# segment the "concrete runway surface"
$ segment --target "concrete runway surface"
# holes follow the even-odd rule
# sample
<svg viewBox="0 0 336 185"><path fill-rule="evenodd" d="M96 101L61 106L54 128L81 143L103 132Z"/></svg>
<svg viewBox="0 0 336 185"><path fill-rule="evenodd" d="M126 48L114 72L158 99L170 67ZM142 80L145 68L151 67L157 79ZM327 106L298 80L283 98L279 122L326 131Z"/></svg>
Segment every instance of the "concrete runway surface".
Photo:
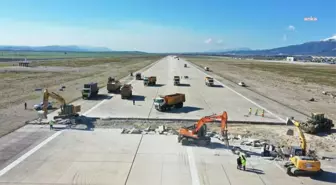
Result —
<svg viewBox="0 0 336 185"><path fill-rule="evenodd" d="M257 156L253 156L247 159L247 171L240 171L236 169L236 156L219 141L214 138L210 148L183 146L177 142L177 136L155 135L125 135L118 129L71 130L49 131L48 126L28 125L0 139L0 185L10 184L15 185L60 184L64 185L73 184L160 185L226 185L267 185L283 184L290 185L304 184L313 185L336 184L336 169L331 165L321 163L325 171L320 179L313 179L309 177L289 177L276 161L264 160ZM176 60L171 57L166 57L145 71L145 75L154 75L158 77L158 87L143 87L142 81L131 81L135 88L136 106L129 100L121 100L120 95L103 95L104 99L100 99L88 101L80 100L74 103L82 105L82 114L94 117L120 117L163 118L191 118L198 119L202 116L227 111L231 120L264 121L282 121L274 114L267 112L265 117L255 116L245 117L249 107L255 108L259 106L249 100L234 92L224 85L216 83L224 87L208 87L204 85L204 73L185 61ZM170 113L160 113L152 108L153 98L159 94L174 93L181 92L186 94L185 108L179 111L174 111ZM188 75L190 79L182 79L182 84L190 84L179 87L173 86L173 75ZM105 88L99 93L107 94ZM189 68L183 68L184 63L188 64ZM54 115L57 111L50 114Z"/></svg>
<svg viewBox="0 0 336 185"><path fill-rule="evenodd" d="M326 172L325 178L319 180L308 177L289 177L275 162L262 159L256 156L247 159L247 171L236 170L236 156L222 145L220 141L213 139L210 148L201 147L183 146L177 142L177 136L153 135L127 135L121 134L119 129L96 129L92 131L66 130L56 132L40 144L33 148L11 164L9 168L0 171L0 185L9 184L15 185L24 184L34 185L41 184L60 184L64 185L79 184L152 185L246 185L290 185L305 184L314 185L335 184L335 172Z"/></svg>
<svg viewBox="0 0 336 185"><path fill-rule="evenodd" d="M202 71L188 62L182 59L178 60L169 56L162 59L154 65L142 73L145 76L157 76L157 86L145 87L142 80L133 80L130 82L133 87L133 96L132 100L122 100L119 94L107 94L105 88L100 91L101 97L99 100L88 101L96 103L89 108L83 107L82 114L88 117L103 118L111 117L112 118L150 118L181 119L199 119L204 116L220 113L227 110L230 121L253 122L284 122L284 119L270 112L256 103L244 97L233 90L229 87L216 81L214 87L210 87L206 86L204 80L207 75ZM186 94L186 101L182 109L173 109L168 112L160 112L155 109L153 105L153 99L159 95L173 94L171 93L182 93ZM173 76L188 76L188 79L181 78L181 86L173 86ZM261 109L265 109L265 117L261 116ZM252 115L248 117L249 108L252 108ZM256 116L254 114L257 108L260 115ZM88 104L86 100L76 104ZM189 64L187 68L183 67L185 63ZM133 105L133 98L135 101L135 105Z"/></svg>

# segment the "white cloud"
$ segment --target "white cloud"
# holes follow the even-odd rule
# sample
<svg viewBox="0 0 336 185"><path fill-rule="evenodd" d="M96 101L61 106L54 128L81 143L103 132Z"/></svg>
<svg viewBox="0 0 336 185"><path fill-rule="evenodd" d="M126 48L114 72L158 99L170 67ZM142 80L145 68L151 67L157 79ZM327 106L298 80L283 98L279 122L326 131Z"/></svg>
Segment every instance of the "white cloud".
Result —
<svg viewBox="0 0 336 185"><path fill-rule="evenodd" d="M217 39L217 44L222 44L223 42L223 40L219 39L218 41Z"/></svg>
<svg viewBox="0 0 336 185"><path fill-rule="evenodd" d="M213 41L212 38L209 38L205 40L204 43L209 44Z"/></svg>
<svg viewBox="0 0 336 185"><path fill-rule="evenodd" d="M283 36L283 41L287 41L287 35L285 33Z"/></svg>
<svg viewBox="0 0 336 185"><path fill-rule="evenodd" d="M132 50L135 48L140 51L157 52L171 52L194 51L202 51L207 50L207 46L200 42L198 42L207 36L193 31L177 27L163 26L154 24L139 22L105 23L104 27L94 26L78 26L54 24L42 22L26 22L4 19L0 19L0 25L7 25L0 29L0 45L27 45L32 46L55 45L78 45L101 46L108 47L113 50ZM211 38L208 43L212 42Z"/></svg>
<svg viewBox="0 0 336 185"><path fill-rule="evenodd" d="M289 25L287 29L291 31L295 31L296 28L292 25Z"/></svg>

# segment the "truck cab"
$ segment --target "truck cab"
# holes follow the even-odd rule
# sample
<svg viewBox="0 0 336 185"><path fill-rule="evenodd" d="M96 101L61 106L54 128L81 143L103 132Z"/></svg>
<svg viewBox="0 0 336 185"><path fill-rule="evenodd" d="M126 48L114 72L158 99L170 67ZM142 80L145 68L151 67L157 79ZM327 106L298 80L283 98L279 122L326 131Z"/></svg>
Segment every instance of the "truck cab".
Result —
<svg viewBox="0 0 336 185"><path fill-rule="evenodd" d="M158 97L154 99L154 106L158 111L165 103L165 102L164 98L160 97Z"/></svg>
<svg viewBox="0 0 336 185"><path fill-rule="evenodd" d="M88 99L97 95L99 90L98 88L98 84L96 83L87 83L89 84L84 84L84 86L82 90L82 98L84 99Z"/></svg>
<svg viewBox="0 0 336 185"><path fill-rule="evenodd" d="M135 75L136 80L141 80L141 73L136 73L136 77Z"/></svg>
<svg viewBox="0 0 336 185"><path fill-rule="evenodd" d="M211 77L206 77L205 80L205 84L208 86L213 86L214 84L214 79Z"/></svg>
<svg viewBox="0 0 336 185"><path fill-rule="evenodd" d="M155 86L156 84L156 77L155 76L151 76L149 77L144 77L144 78L143 82L145 86L150 86L151 85Z"/></svg>

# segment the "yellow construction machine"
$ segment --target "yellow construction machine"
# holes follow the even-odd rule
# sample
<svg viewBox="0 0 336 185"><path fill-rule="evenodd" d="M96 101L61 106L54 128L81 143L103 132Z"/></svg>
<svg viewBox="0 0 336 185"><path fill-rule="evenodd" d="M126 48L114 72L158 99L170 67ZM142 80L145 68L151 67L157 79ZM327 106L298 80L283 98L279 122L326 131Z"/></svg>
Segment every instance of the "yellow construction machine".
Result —
<svg viewBox="0 0 336 185"><path fill-rule="evenodd" d="M76 117L80 115L77 113L81 111L81 106L75 106L70 104L66 104L66 103L65 99L61 96L53 92L48 92L48 88L47 90L46 88L43 94L43 107L44 117L47 118L47 114L48 112L47 108L48 108L49 97L51 97L55 99L61 103L61 110L62 111L58 112L58 116L55 116L54 119L61 118L65 118Z"/></svg>
<svg viewBox="0 0 336 185"><path fill-rule="evenodd" d="M305 175L317 175L321 173L322 172L321 168L321 164L319 160L316 157L307 155L307 145L305 137L303 132L300 127L300 123L296 121L293 121L293 123L296 127L298 131L300 139L300 146L292 146L290 150L290 155L289 162L286 163L285 166L287 169L287 174L292 176Z"/></svg>

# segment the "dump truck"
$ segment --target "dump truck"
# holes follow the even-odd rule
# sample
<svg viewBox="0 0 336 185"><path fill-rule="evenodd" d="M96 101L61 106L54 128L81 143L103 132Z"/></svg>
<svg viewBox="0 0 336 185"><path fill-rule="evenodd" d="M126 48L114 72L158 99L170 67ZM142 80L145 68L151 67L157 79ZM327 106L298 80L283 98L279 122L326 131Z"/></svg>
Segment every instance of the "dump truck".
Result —
<svg viewBox="0 0 336 185"><path fill-rule="evenodd" d="M116 93L120 91L121 84L119 80L115 80L115 78L109 77L108 80L107 85L107 89L108 93Z"/></svg>
<svg viewBox="0 0 336 185"><path fill-rule="evenodd" d="M151 77L146 77L144 78L144 82L143 82L145 86L149 86L154 85L152 86L156 85L156 77L154 76L149 76Z"/></svg>
<svg viewBox="0 0 336 185"><path fill-rule="evenodd" d="M141 78L142 80L141 73L136 73L136 77L135 75L136 80L141 80Z"/></svg>
<svg viewBox="0 0 336 185"><path fill-rule="evenodd" d="M174 85L180 85L180 76L174 76Z"/></svg>
<svg viewBox="0 0 336 185"><path fill-rule="evenodd" d="M98 83L86 83L88 84L84 84L84 86L82 90L82 98L85 99L89 99L98 95L99 90L98 85Z"/></svg>
<svg viewBox="0 0 336 185"><path fill-rule="evenodd" d="M204 67L204 69L205 71L209 71L209 67Z"/></svg>
<svg viewBox="0 0 336 185"><path fill-rule="evenodd" d="M205 84L208 86L213 86L214 84L214 79L211 77L205 77Z"/></svg>
<svg viewBox="0 0 336 185"><path fill-rule="evenodd" d="M169 95L161 96L160 96L154 99L154 105L156 110L161 111L163 112L171 109L172 108L182 108L185 101L185 94L177 93Z"/></svg>
<svg viewBox="0 0 336 185"><path fill-rule="evenodd" d="M132 88L133 88L131 84L124 84L120 89L121 98L124 99L128 99L132 97Z"/></svg>

